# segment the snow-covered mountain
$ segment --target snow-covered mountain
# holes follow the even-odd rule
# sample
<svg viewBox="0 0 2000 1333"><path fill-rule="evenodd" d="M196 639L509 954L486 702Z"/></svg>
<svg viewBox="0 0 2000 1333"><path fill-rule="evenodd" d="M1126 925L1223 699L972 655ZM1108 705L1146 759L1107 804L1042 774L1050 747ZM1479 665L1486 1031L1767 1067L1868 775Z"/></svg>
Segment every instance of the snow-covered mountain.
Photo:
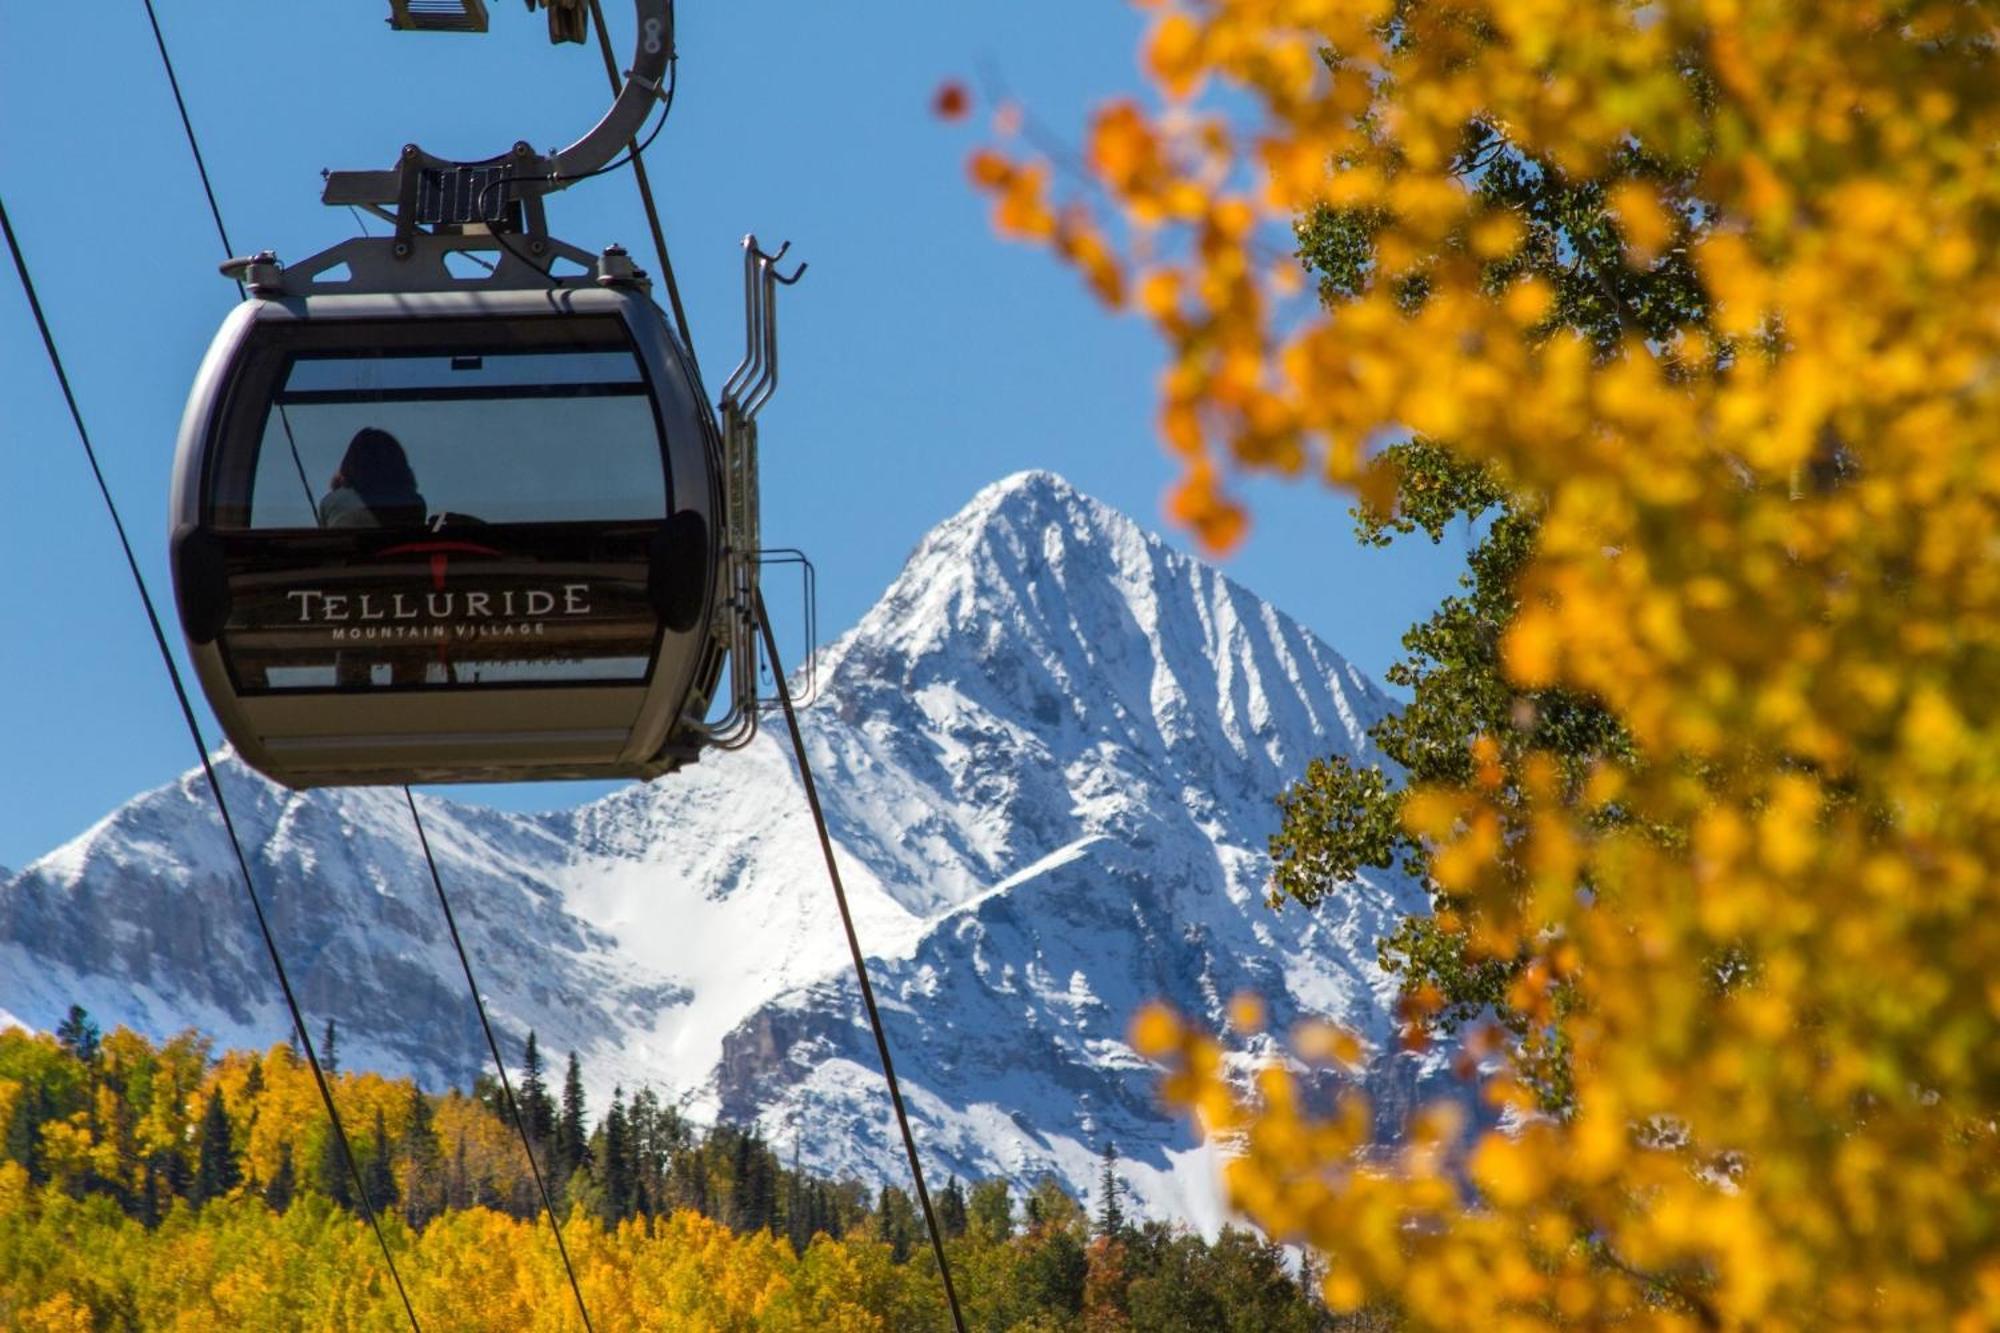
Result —
<svg viewBox="0 0 2000 1333"><path fill-rule="evenodd" d="M1421 897L1388 876L1313 914L1265 905L1275 794L1317 754L1369 755L1365 730L1391 702L1332 649L1246 590L1047 473L1023 473L990 486L924 540L882 600L823 656L821 700L802 719L847 885L929 1170L1030 1181L1052 1170L1082 1193L1108 1140L1144 1210L1213 1222L1209 1169L1189 1129L1155 1100L1156 1074L1124 1042L1131 1013L1155 996L1216 1025L1236 991L1261 993L1279 1032L1304 1014L1331 1016L1385 1039L1394 985L1374 964L1374 941ZM796 769L781 729L650 786L635 785L577 810L528 817L421 797L428 833L497 1022L518 1041L532 1027L546 1050L579 1052L596 1096L648 1082L703 1115L755 1122L820 1168L900 1181L906 1169ZM287 1020L200 772L134 800L0 885L0 1009L47 1028L78 1001L100 1021L164 1033L195 1025L230 1046L281 1040ZM219 768L301 1000L313 1024L338 1019L344 1062L464 1084L486 1057L399 790L284 791L229 758ZM1405 1104L1420 1067L1385 1054L1368 1075L1391 1106Z"/></svg>

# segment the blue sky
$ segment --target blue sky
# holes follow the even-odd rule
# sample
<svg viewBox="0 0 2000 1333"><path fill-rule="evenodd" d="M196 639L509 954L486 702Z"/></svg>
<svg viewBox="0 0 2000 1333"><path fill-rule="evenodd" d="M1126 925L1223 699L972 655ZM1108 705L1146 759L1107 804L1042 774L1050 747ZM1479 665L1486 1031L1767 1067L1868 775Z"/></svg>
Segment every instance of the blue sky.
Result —
<svg viewBox="0 0 2000 1333"><path fill-rule="evenodd" d="M1136 86L1140 12L1110 0L1022 0L966 6L891 0L853 7L789 1L754 6L686 3L679 17L680 91L672 119L648 156L706 378L719 385L741 349L738 238L789 239L812 272L782 297L783 385L761 422L766 542L804 547L819 565L822 634L844 630L874 601L922 534L990 480L1041 466L1157 528L1173 468L1151 430L1159 347L1140 322L1107 315L1046 255L998 241L962 168L976 131L934 121L927 105L940 81L990 70L1047 126L1074 142L1093 103ZM156 596L171 604L164 560L168 469L187 384L236 291L214 269L221 254L141 7L118 7L81 22L71 6L10 6L0 52L0 186ZM595 49L547 45L542 18L498 0L485 37L391 33L385 0L296 7L257 0L156 0L235 247L298 258L355 233L353 216L318 204L320 168L386 168L405 140L449 156L481 158L522 138L547 147L577 138L609 101ZM16 867L87 826L129 795L179 774L194 758L16 282L8 270L0 282L0 675L8 749L0 808L0 865ZM1312 484L1247 486L1257 524L1227 569L1379 677L1403 628L1452 588L1462 549L1408 544L1386 553L1356 547L1340 500ZM583 183L550 201L551 229L590 250L620 240L652 266L642 213L626 172ZM462 792L510 808L546 808L600 793L603 783ZM620 48L632 16L605 0Z"/></svg>

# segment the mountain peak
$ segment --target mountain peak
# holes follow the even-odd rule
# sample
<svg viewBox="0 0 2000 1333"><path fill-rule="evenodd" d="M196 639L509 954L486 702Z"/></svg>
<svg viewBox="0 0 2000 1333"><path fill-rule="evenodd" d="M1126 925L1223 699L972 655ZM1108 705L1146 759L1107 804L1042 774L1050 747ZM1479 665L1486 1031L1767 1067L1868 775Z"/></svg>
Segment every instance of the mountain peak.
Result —
<svg viewBox="0 0 2000 1333"><path fill-rule="evenodd" d="M1328 646L1250 592L1049 472L1030 470L989 485L924 539L879 604L829 652L821 701L801 718L837 854L929 1151L959 1175L1006 1175L1022 1185L1051 1170L1081 1190L1096 1176L1095 1144L1115 1139L1143 1210L1186 1216L1193 1141L1155 1103L1153 1071L1122 1040L1130 1013L1151 995L1222 1026L1225 997L1248 987L1265 995L1280 1026L1311 1012L1389 1040L1394 982L1373 963L1373 941L1422 899L1397 878L1366 885L1319 912L1272 915L1265 906L1276 795L1314 756L1368 753L1367 729L1389 702ZM580 1051L597 1097L654 1080L698 1115L812 1129L815 1168L890 1179L901 1165L810 818L781 732L748 746L569 812L525 817L420 797L432 850L474 953L490 963L486 997L511 1046L533 1029L546 1049ZM264 1046L285 1029L237 871L198 770L136 800L0 885L0 1017L52 1028L70 1004L157 1035L195 1024L226 1046ZM463 1083L485 1058L406 809L393 788L284 792L222 755L217 769L309 1021L337 1018L351 1064Z"/></svg>
<svg viewBox="0 0 2000 1333"><path fill-rule="evenodd" d="M883 597L854 630L827 649L823 679L849 717L880 686L902 697L943 689L1033 733L1046 733L1089 709L1095 723L1118 726L1117 742L1157 754L1199 729L1237 760L1247 760L1261 738L1315 734L1349 752L1366 748L1365 728L1391 706L1387 698L1326 643L1212 566L1184 553L1053 472L1029 469L989 485L923 538ZM1271 751L1264 761L1284 767L1305 758ZM1216 725L1195 726L1197 713Z"/></svg>
<svg viewBox="0 0 2000 1333"><path fill-rule="evenodd" d="M1079 490L1063 476L1047 469L1028 469L1011 474L981 488L946 526L957 521L990 521L1006 512L1084 505L1104 510L1106 514L1117 514Z"/></svg>
<svg viewBox="0 0 2000 1333"><path fill-rule="evenodd" d="M1212 567L1180 551L1051 472L1030 470L991 485L924 537L879 603L823 657L815 762L880 796L892 785L911 824L889 829L857 812L842 831L870 847L890 895L918 914L963 901L1020 867L1008 860L1021 845L1062 846L1093 837L1123 838L1121 806L1078 788L1079 774L1099 771L1111 755L1118 787L1138 801L1204 811L1199 818L1270 831L1273 795L1311 760L1332 750L1358 757L1371 752L1367 729L1391 708L1389 699L1322 640Z"/></svg>
<svg viewBox="0 0 2000 1333"><path fill-rule="evenodd" d="M902 583L928 581L955 559L966 557L973 548L1009 533L1019 535L1067 530L1074 539L1086 541L1093 535L1116 536L1145 542L1149 536L1128 517L1078 490L1067 479L1049 470L1033 469L1015 473L979 489L958 512L932 529L920 542L888 596L893 599Z"/></svg>

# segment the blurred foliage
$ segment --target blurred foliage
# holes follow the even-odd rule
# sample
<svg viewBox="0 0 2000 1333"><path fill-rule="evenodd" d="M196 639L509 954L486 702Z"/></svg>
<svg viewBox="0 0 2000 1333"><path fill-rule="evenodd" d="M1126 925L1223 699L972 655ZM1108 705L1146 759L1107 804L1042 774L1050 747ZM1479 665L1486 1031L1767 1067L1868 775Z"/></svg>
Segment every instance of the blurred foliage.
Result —
<svg viewBox="0 0 2000 1333"><path fill-rule="evenodd" d="M2000 911L2000 504L2000 36L1992 5L1951 0L1682 0L1566 6L1534 0L1189 0L1160 6L1141 55L1156 95L1100 107L1080 162L1047 155L1048 134L1006 105L970 166L1003 234L1048 246L1108 302L1148 320L1166 349L1159 427L1186 469L1170 508L1215 550L1242 540L1250 518L1229 487L1240 472L1316 476L1355 495L1373 537L1488 513L1465 593L1412 633L1403 675L1417 702L1378 739L1401 773L1321 765L1291 794L1279 892L1312 901L1364 867L1397 864L1423 877L1442 910L1383 946L1404 970L1410 1031L1493 1013L1504 1036L1475 1071L1489 1124L1431 1107L1385 1146L1357 1093L1322 1108L1275 1062L1245 1092L1209 1034L1155 1011L1134 1035L1172 1067L1166 1090L1237 1146L1232 1189L1260 1225L1327 1255L1324 1288L1337 1307L1386 1302L1419 1327L1986 1328L2000 1326ZM1353 1035L1309 1029L1294 1044L1301 1060L1367 1059Z"/></svg>

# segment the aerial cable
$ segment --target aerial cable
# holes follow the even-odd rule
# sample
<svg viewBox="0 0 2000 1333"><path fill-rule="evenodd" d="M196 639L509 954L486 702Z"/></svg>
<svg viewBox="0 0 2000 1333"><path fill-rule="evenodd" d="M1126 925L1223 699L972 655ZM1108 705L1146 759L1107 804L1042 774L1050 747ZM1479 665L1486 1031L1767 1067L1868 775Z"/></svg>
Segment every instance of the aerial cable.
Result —
<svg viewBox="0 0 2000 1333"><path fill-rule="evenodd" d="M508 1075L507 1068L485 1008L475 977L410 787L405 784L403 790L428 870L499 1076L506 1102L526 1153L536 1186L549 1219L570 1287L587 1333L591 1333L592 1325L548 1185L535 1156L531 1138Z"/></svg>
<svg viewBox="0 0 2000 1333"><path fill-rule="evenodd" d="M0 199L0 225L28 303L138 594L163 664L167 671L181 712L230 843L270 961L356 1191L363 1213L378 1243L413 1331L422 1331L372 1202L289 978L197 718L121 516L97 456L4 203Z"/></svg>
<svg viewBox="0 0 2000 1333"><path fill-rule="evenodd" d="M233 256L235 252L227 233L211 181L172 62L170 58L152 0L143 0L160 55L207 200L209 208L226 255ZM238 281L239 292L243 288Z"/></svg>
<svg viewBox="0 0 2000 1333"><path fill-rule="evenodd" d="M956 1332L966 1331L947 1260L939 1224L929 1196L883 1026L836 861L827 824L814 781L804 740L760 590L756 591L754 609L798 763L801 780L812 815L848 943L861 994L888 1085L896 1117Z"/></svg>
<svg viewBox="0 0 2000 1333"><path fill-rule="evenodd" d="M225 257L233 257L235 252L228 236L219 205L177 76L167 48L152 0L143 0L158 50L218 235L221 240ZM312 505L312 492L290 424L282 403L278 410L298 478L306 494L308 504ZM246 294L240 278L234 278L240 298Z"/></svg>
<svg viewBox="0 0 2000 1333"><path fill-rule="evenodd" d="M692 356L693 341L665 239L659 213L643 159L643 153L654 137L649 135L645 145L633 144L629 158L648 221L670 303L682 340ZM614 98L621 94L623 89L599 0L588 0L590 14ZM667 94L667 111L671 110L672 89L677 82L677 57L669 53L669 90ZM661 126L666 122L663 111Z"/></svg>
<svg viewBox="0 0 2000 1333"><path fill-rule="evenodd" d="M502 1085L543 1203L548 1211L561 1259L586 1330L590 1330L592 1326L580 1287L563 1238L559 1221L547 1186L533 1151L532 1143L512 1092L506 1066L485 1011L471 965L461 938L410 789L404 785L404 792L429 871L455 948L458 954L479 1018L497 1067ZM160 57L169 81L192 156L226 257L233 257L234 253L198 140L151 0L144 0ZM312 489L306 476L293 433L280 404L279 409L299 480L317 522L318 510L312 499ZM364 1208L368 1211L371 1225L375 1225L372 1207L366 1198L366 1190L344 1134L336 1117L335 1124L357 1184ZM287 999L291 1002L291 991L276 950L275 942L266 930L266 941L285 987ZM176 691L181 694L184 710L188 702L175 672ZM294 1003L294 1016L303 1037L303 1024ZM240 277L236 282L240 296L245 293ZM207 764L205 747L198 738L197 742L203 750L204 768ZM219 806L222 800L219 786L214 788ZM320 1076L316 1057L314 1063L315 1076ZM225 825L230 821L225 807L223 814ZM261 927L264 921L260 905L258 912ZM397 1274L398 1291L402 1291L401 1277ZM160 633L156 616L154 622L155 634ZM312 1049L308 1041L306 1048L308 1055L312 1056ZM148 614L152 614L151 602L148 598ZM330 1113L334 1107L329 1097L328 1106ZM408 1310L409 1304L406 1294L403 1301ZM231 825L231 838L234 843L235 835ZM415 1324L415 1315L411 1310L411 1320ZM382 1234L376 1226L378 1240ZM247 884L248 869L246 864L245 872ZM390 1260L392 1274L395 1266ZM243 857L239 846L239 860ZM190 712L189 717L192 726L193 718ZM211 785L215 781L211 772Z"/></svg>

